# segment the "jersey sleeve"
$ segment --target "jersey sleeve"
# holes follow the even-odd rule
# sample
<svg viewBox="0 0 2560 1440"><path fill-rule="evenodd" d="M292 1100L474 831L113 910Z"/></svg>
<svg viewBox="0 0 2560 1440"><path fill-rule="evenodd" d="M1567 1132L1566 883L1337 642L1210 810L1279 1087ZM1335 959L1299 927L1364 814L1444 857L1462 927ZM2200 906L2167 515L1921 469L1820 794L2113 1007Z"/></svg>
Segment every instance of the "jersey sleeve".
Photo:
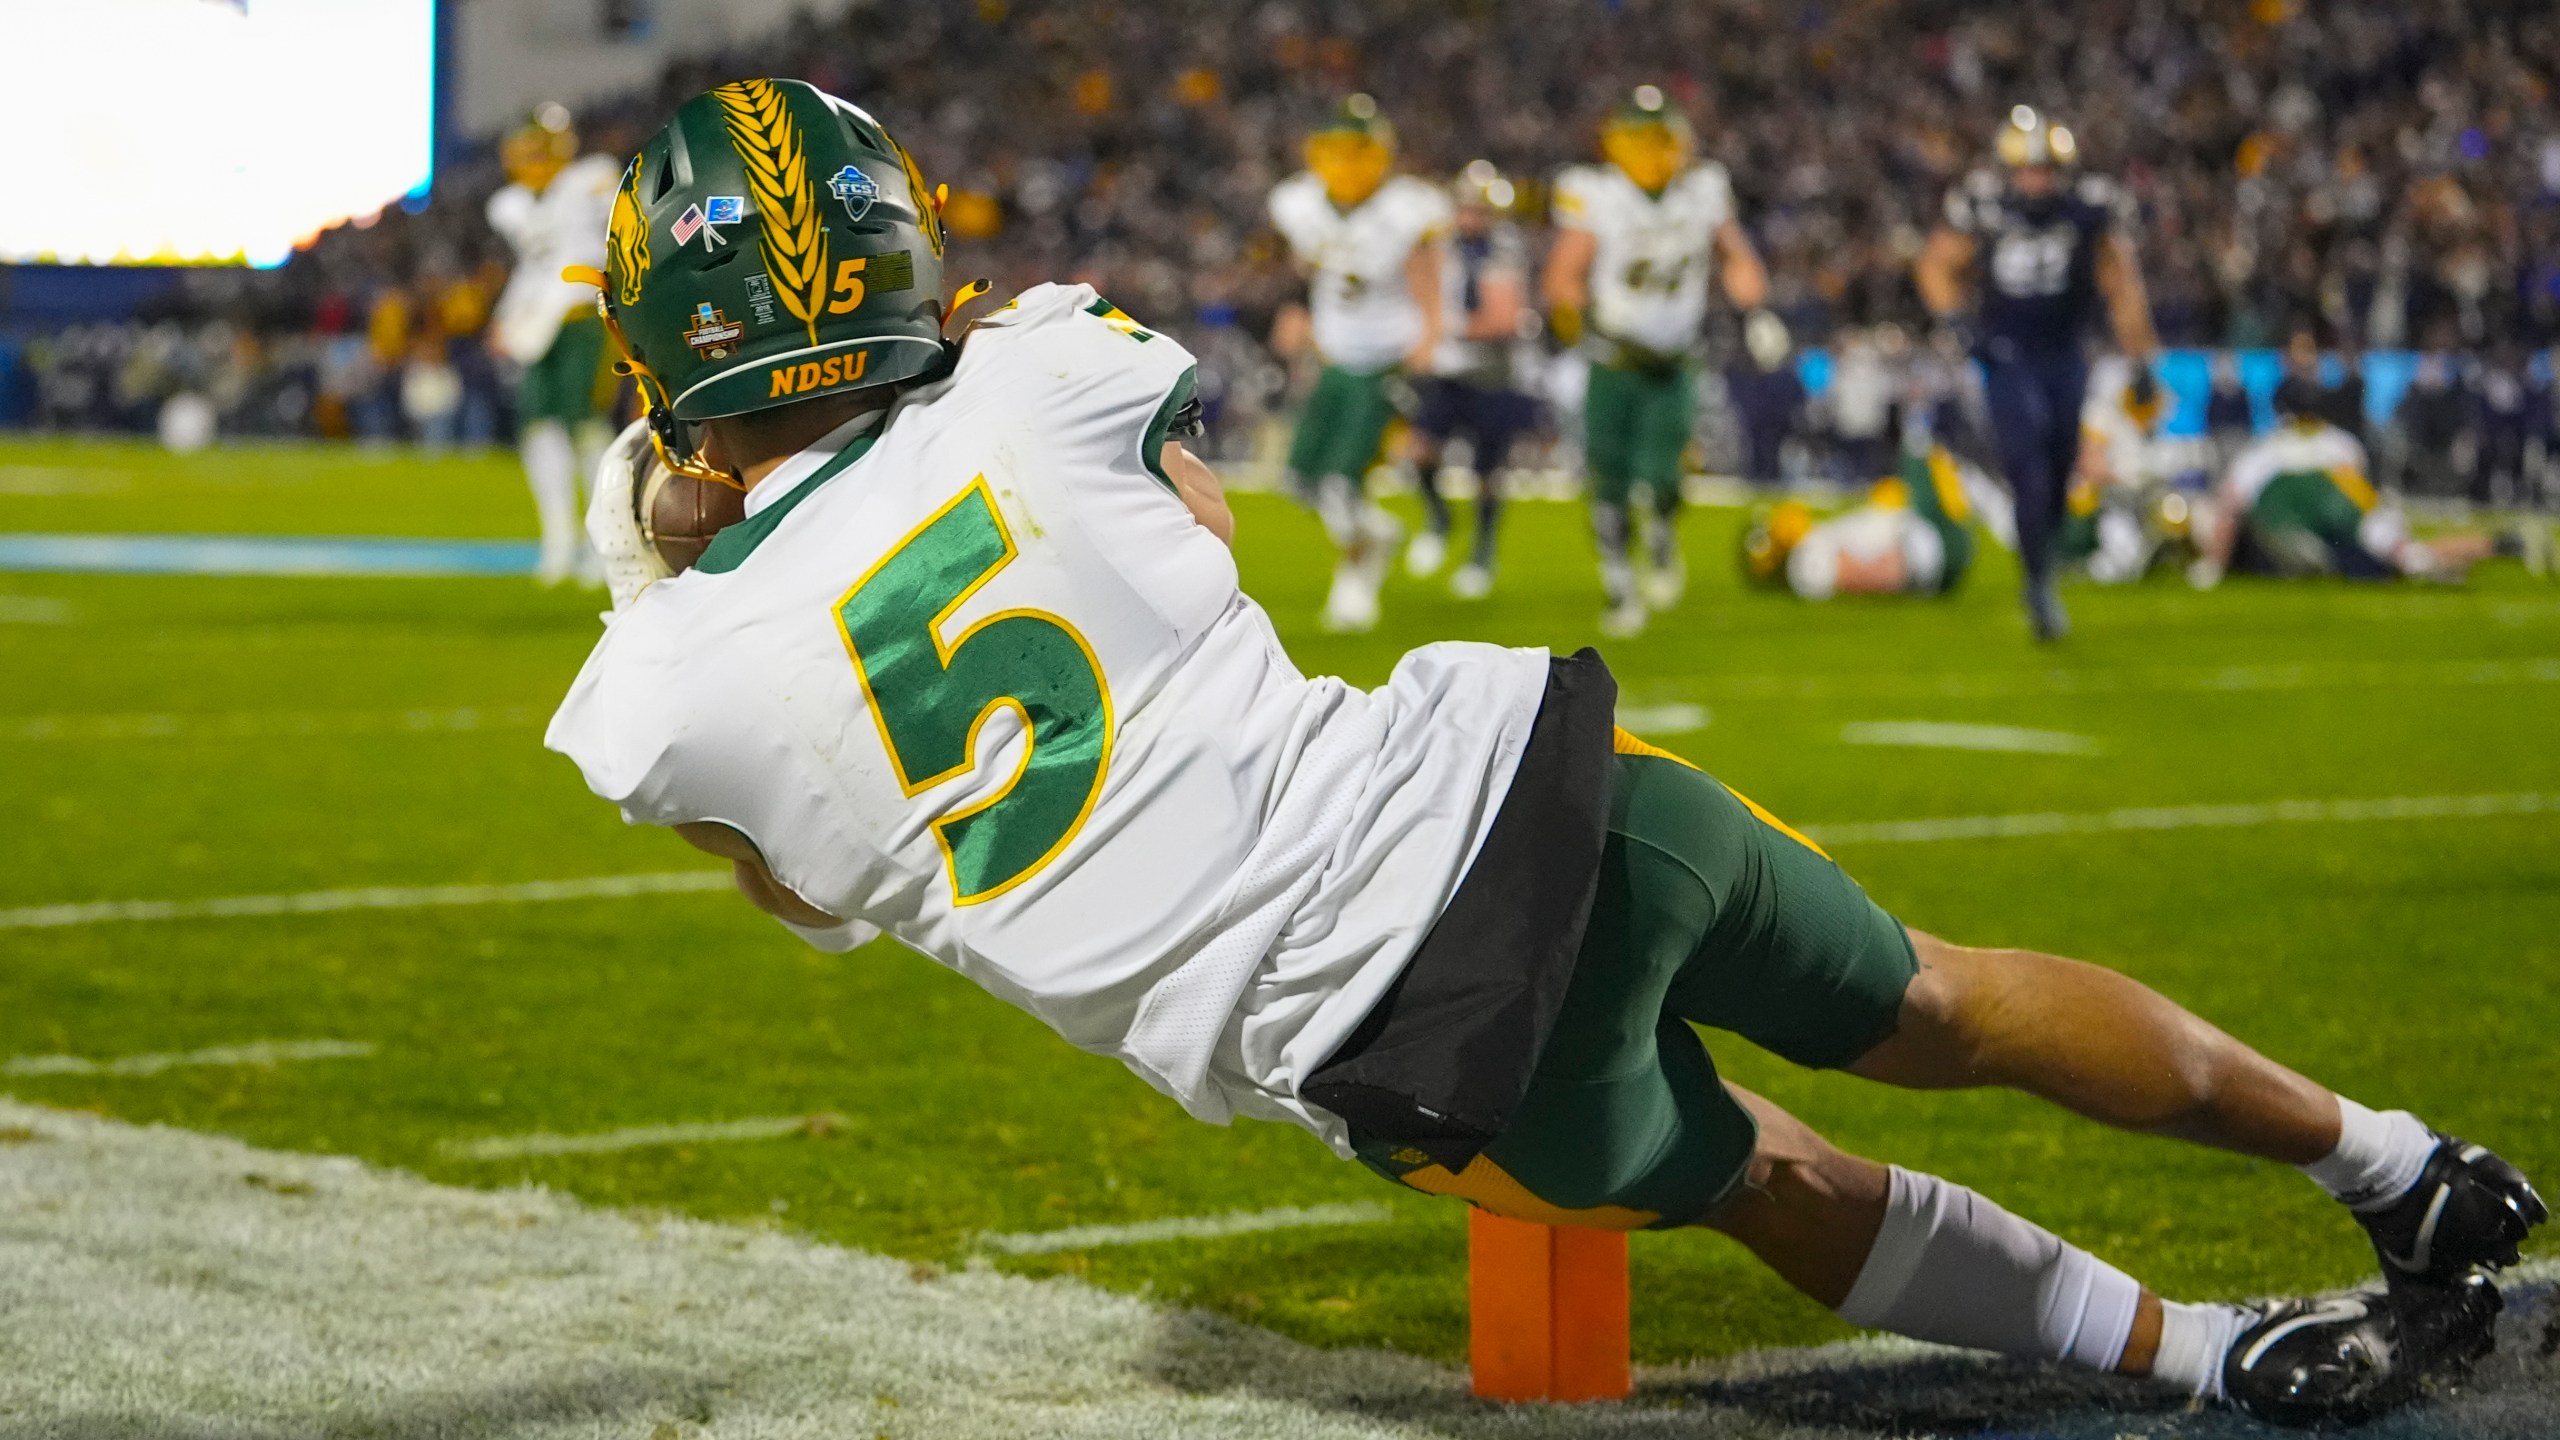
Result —
<svg viewBox="0 0 2560 1440"><path fill-rule="evenodd" d="M1404 202L1408 222L1417 246L1434 240L1447 233L1454 219L1454 208L1448 196L1438 187L1419 180L1411 180L1406 186Z"/></svg>
<svg viewBox="0 0 2560 1440"><path fill-rule="evenodd" d="M1283 182L1272 191L1267 205L1270 222L1299 257L1308 258L1316 247L1315 216L1310 209L1310 201L1321 202L1320 190L1311 183L1311 177L1301 174Z"/></svg>
<svg viewBox="0 0 2560 1440"><path fill-rule="evenodd" d="M1592 232L1597 230L1595 172L1587 167L1576 166L1560 171L1555 178L1551 205L1553 221L1559 228Z"/></svg>
<svg viewBox="0 0 2560 1440"><path fill-rule="evenodd" d="M509 184L491 195L486 207L485 216L491 228L519 254L526 248L525 232L532 223L537 201L532 193L521 185Z"/></svg>
<svg viewBox="0 0 2560 1440"><path fill-rule="evenodd" d="M1196 358L1169 335L1140 323L1086 284L1037 286L979 324L970 346L986 345L984 362L1004 366L1017 378L1009 391L1039 406L1045 425L1061 448L1150 479L1170 493L1175 488L1161 461L1164 445L1199 430Z"/></svg>
<svg viewBox="0 0 2560 1440"><path fill-rule="evenodd" d="M1695 168L1692 181L1704 212L1708 215L1710 231L1720 229L1724 223L1738 218L1729 173L1723 165L1711 161L1702 163Z"/></svg>
<svg viewBox="0 0 2560 1440"><path fill-rule="evenodd" d="M2138 220L2138 208L2130 193L2107 177L2092 175L2079 178L2074 188L2075 199L2095 213L2095 230L2101 234L2111 233L2130 238Z"/></svg>

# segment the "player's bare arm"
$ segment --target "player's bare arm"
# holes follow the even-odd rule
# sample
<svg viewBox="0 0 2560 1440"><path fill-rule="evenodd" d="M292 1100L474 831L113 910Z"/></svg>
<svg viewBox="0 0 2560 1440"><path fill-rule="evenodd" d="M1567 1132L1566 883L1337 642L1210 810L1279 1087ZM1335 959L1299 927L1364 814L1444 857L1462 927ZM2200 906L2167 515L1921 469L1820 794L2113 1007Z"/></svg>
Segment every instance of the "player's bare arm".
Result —
<svg viewBox="0 0 2560 1440"><path fill-rule="evenodd" d="M744 834L721 822L684 822L671 827L688 845L732 862L737 890L760 910L785 922L813 929L832 929L844 923L842 918L830 914L800 898L773 876L762 854Z"/></svg>
<svg viewBox="0 0 2560 1440"><path fill-rule="evenodd" d="M1579 311L1588 305L1590 270L1597 252L1597 237L1592 231L1566 227L1557 234L1542 271L1541 282L1542 297L1551 311Z"/></svg>
<svg viewBox="0 0 2560 1440"><path fill-rule="evenodd" d="M1480 305L1462 331L1462 338L1471 341L1499 341L1518 335L1521 317L1526 308L1526 286L1515 274L1493 271L1480 280Z"/></svg>
<svg viewBox="0 0 2560 1440"><path fill-rule="evenodd" d="M1196 521L1232 549L1235 527L1234 516L1224 496L1222 485L1212 468L1177 442L1168 442L1164 447L1162 464L1175 485L1177 493Z"/></svg>
<svg viewBox="0 0 2560 1440"><path fill-rule="evenodd" d="M1429 374L1434 353L1444 334L1442 267L1445 262L1440 243L1435 236L1417 244L1404 266L1405 283L1423 317L1422 336L1404 359L1410 374Z"/></svg>
<svg viewBox="0 0 2560 1440"><path fill-rule="evenodd" d="M1720 264L1720 278L1725 294L1735 307L1746 310L1755 309L1766 302L1768 281L1766 268L1748 234L1736 220L1728 218L1715 230L1714 245Z"/></svg>
<svg viewBox="0 0 2560 1440"><path fill-rule="evenodd" d="M1941 320L1953 319L1964 310L1969 300L1966 278L1976 259L1976 240L1960 231L1943 224L1933 229L1914 265L1913 280L1930 315Z"/></svg>
<svg viewBox="0 0 2560 1440"><path fill-rule="evenodd" d="M2147 376L2149 366L2159 347L2145 285L2130 241L2121 234L2110 234L2101 241L2094 256L2096 281L2105 302L2112 329L2120 349L2136 364L2138 376Z"/></svg>

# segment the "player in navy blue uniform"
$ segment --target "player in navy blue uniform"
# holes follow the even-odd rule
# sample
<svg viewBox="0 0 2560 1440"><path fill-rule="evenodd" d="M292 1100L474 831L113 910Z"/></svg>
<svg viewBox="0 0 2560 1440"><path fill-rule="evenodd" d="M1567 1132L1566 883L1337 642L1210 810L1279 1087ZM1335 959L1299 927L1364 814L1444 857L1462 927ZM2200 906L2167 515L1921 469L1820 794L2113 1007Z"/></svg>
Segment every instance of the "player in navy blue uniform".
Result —
<svg viewBox="0 0 2560 1440"><path fill-rule="evenodd" d="M2134 401L2147 407L2157 400L2152 365L2158 346L2129 233L2129 208L2113 185L2099 176L2075 174L2076 145L2069 131L2022 105L2014 108L1996 143L2001 168L1976 170L1949 193L1945 216L1916 265L1915 279L1923 301L1939 320L1953 324L1971 302L1975 307L1973 354L1982 364L1997 443L2015 500L2019 550L2026 569L2026 607L2037 638L2052 641L2067 633L2068 621L2054 588L2055 544L2077 455L2088 363L2083 335L2103 303L2118 346L2134 364Z"/></svg>

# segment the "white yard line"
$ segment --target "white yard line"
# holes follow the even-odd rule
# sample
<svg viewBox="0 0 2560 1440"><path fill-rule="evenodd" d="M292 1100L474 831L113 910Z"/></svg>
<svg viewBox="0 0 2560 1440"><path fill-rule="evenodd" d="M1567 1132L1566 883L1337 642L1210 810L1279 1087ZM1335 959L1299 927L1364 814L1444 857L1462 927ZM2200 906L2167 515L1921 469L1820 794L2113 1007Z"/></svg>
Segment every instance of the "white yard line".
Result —
<svg viewBox="0 0 2560 1440"><path fill-rule="evenodd" d="M2097 754L2102 748L2097 741L2084 735L2007 726L1917 721L1855 722L1842 726L1841 741L1850 745L1949 749L2079 756Z"/></svg>
<svg viewBox="0 0 2560 1440"><path fill-rule="evenodd" d="M376 711L307 711L287 712L50 714L0 717L0 742L218 739L455 733L532 728L544 723L545 712L535 707L516 706ZM8 620L7 597L0 597L0 621Z"/></svg>
<svg viewBox="0 0 2560 1440"><path fill-rule="evenodd" d="M1616 724L1636 734L1670 736L1695 732L1708 728L1712 721L1712 712L1704 706L1682 701L1651 705L1621 705L1616 712Z"/></svg>
<svg viewBox="0 0 2560 1440"><path fill-rule="evenodd" d="M63 1054L17 1056L0 1065L0 1075L19 1077L58 1076L152 1076L171 1069L264 1066L303 1061L367 1058L376 1052L372 1043L329 1040L258 1042L180 1052L132 1055L106 1060Z"/></svg>
<svg viewBox="0 0 2560 1440"><path fill-rule="evenodd" d="M756 1117L731 1121L645 1126L579 1134L536 1133L441 1142L437 1147L440 1155L452 1159L476 1161L615 1152L688 1144L757 1141L820 1133L844 1123L841 1117L825 1114Z"/></svg>
<svg viewBox="0 0 2560 1440"><path fill-rule="evenodd" d="M1270 1209L1128 1223L1081 1226L1044 1231L982 1234L979 1241L984 1248L1012 1255L1029 1255L1178 1240L1200 1240L1294 1228L1353 1226L1383 1223L1394 1219L1395 1211L1383 1202L1359 1202Z"/></svg>
<svg viewBox="0 0 2560 1440"><path fill-rule="evenodd" d="M2527 793L2402 797L2127 808L2081 813L2056 812L1960 816L1898 821L1813 824L1799 828L1824 845L1912 843L2075 834L2163 831L2202 828L2249 828L2272 825L2504 817L2560 813L2560 796Z"/></svg>
<svg viewBox="0 0 2560 1440"><path fill-rule="evenodd" d="M693 870L516 883L363 888L179 900L136 900L57 904L0 911L0 930L67 927L109 923L313 914L366 910L390 910L532 903L719 891L733 884L729 871Z"/></svg>
<svg viewBox="0 0 2560 1440"><path fill-rule="evenodd" d="M72 622L74 610L67 601L49 597L0 594L0 624L66 625Z"/></svg>
<svg viewBox="0 0 2560 1440"><path fill-rule="evenodd" d="M1922 673L1749 674L1707 679L1690 688L1704 700L1721 701L1916 700L2164 693L2247 693L2349 688L2422 689L2474 686L2560 684L2560 658L2419 662L2303 662L2294 664L2215 667L2126 667L2113 669Z"/></svg>

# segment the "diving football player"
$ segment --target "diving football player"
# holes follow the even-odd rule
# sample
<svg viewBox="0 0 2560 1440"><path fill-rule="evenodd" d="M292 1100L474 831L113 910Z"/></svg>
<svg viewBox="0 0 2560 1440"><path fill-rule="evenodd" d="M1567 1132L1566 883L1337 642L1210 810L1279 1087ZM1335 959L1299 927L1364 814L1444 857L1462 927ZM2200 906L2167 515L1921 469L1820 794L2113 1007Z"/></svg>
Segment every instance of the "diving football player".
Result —
<svg viewBox="0 0 2560 1440"><path fill-rule="evenodd" d="M2242 448L2219 485L2189 577L2199 589L2218 584L2245 538L2263 569L2282 577L2331 574L2362 580L2408 577L2458 583L2480 561L2499 554L2523 558L2536 574L2548 569L2550 534L2539 523L2498 535L2462 531L2417 539L2401 509L2380 499L2367 477L2365 449L2351 434L2322 417L2328 401L2311 379L2295 376L2280 382L2273 400L2280 425Z"/></svg>
<svg viewBox="0 0 2560 1440"><path fill-rule="evenodd" d="M1079 286L1040 285L948 340L938 213L911 160L865 111L794 81L741 80L688 101L626 171L602 294L650 410L601 465L589 516L616 608L546 735L602 798L731 862L746 896L825 951L886 936L974 981L1216 1124L1242 1115L1295 1124L1396 1182L1530 1220L1618 1228L1715 1227L1861 1326L2160 1378L2289 1419L2331 1421L2396 1405L2488 1343L2498 1292L2486 1276L2544 1214L2525 1178L2488 1152L2339 1098L2112 971L2026 951L1965 949L1895 922L1813 844L1703 772L1614 728L1615 685L1598 656L1447 642L1412 651L1374 692L1299 673L1237 578L1218 481L1180 442L1194 421L1193 362L1181 344ZM1720 1080L1691 1020L1734 1030L1795 1060L1912 1088L2008 1084L2105 1121L2298 1165L2353 1208L2395 1270L2392 1289L2323 1304L2182 1305L1960 1185L1848 1155L1769 1102ZM745 513L679 574L653 558L635 516L642 471L745 488ZM733 258L657 243L685 209L730 192L753 196ZM733 344L698 344L703 306L748 320Z"/></svg>
<svg viewBox="0 0 2560 1440"><path fill-rule="evenodd" d="M2089 369L2083 336L2102 305L2122 354L2133 364L2135 401L2149 407L2158 393L2151 366L2159 350L2130 234L2128 203L2104 177L2077 173L2078 147L2071 132L2024 105L2014 107L1996 140L1999 170L1978 169L1949 192L1944 216L1915 264L1915 283L1930 312L1950 325L1975 304L1973 355L1981 364L2001 462L2014 497L2026 610L2035 636L2048 643L2068 633L2068 618L2055 587L2056 542L2080 443L2080 419Z"/></svg>
<svg viewBox="0 0 2560 1440"><path fill-rule="evenodd" d="M1436 574L1445 562L1453 518L1441 490L1439 470L1449 440L1465 437L1478 487L1476 522L1468 558L1451 578L1451 592L1464 600L1490 595L1497 561L1501 474L1514 439L1535 420L1535 404L1517 383L1517 346L1526 309L1527 250L1517 225L1506 217L1516 198L1514 188L1488 160L1471 161L1452 186L1455 219L1441 259L1443 334L1427 375L1414 380L1419 402L1414 422L1414 462L1427 512L1427 524L1407 546L1407 570L1418 577Z"/></svg>
<svg viewBox="0 0 2560 1440"><path fill-rule="evenodd" d="M1603 165L1568 167L1554 181L1553 217L1559 232L1542 274L1542 290L1560 340L1579 344L1591 362L1583 415L1592 522L1600 557L1607 634L1626 637L1642 631L1648 613L1675 606L1686 584L1676 528L1684 454L1695 424L1695 353L1708 307L1711 271L1733 304L1748 311L1766 298L1766 271L1735 215L1731 185L1722 165L1693 159L1694 139L1687 117L1654 85L1642 85L1609 118L1602 131ZM1654 513L1648 570L1640 580L1630 559L1632 508L1641 494Z"/></svg>
<svg viewBox="0 0 2560 1440"><path fill-rule="evenodd" d="M1819 520L1802 501L1779 501L1746 527L1741 550L1743 573L1749 583L1785 587L1802 600L1821 601L1843 594L1951 595L1968 571L1974 548L1970 504L1954 457L1941 446L1922 455L1905 452L1898 474L1878 482L1866 502L1839 516Z"/></svg>
<svg viewBox="0 0 2560 1440"><path fill-rule="evenodd" d="M1349 95L1305 145L1306 170L1281 183L1269 198L1270 217L1309 277L1312 340L1323 366L1296 428L1286 463L1292 488L1314 507L1339 555L1323 616L1326 629L1357 632L1373 628L1379 616L1379 590L1401 531L1395 520L1366 496L1365 478L1395 413L1393 389L1400 376L1428 374L1443 331L1439 237L1448 224L1450 205L1437 188L1417 178L1393 174L1395 133L1369 95Z"/></svg>
<svg viewBox="0 0 2560 1440"><path fill-rule="evenodd" d="M502 142L501 154L510 182L488 201L487 221L516 255L516 265L496 307L490 333L495 350L518 369L518 445L537 511L542 536L535 578L550 586L569 578L579 567L578 476L589 473L610 432L597 402L605 344L590 290L561 279L566 266L602 266L607 219L620 171L605 154L582 155L568 110L549 103Z"/></svg>

